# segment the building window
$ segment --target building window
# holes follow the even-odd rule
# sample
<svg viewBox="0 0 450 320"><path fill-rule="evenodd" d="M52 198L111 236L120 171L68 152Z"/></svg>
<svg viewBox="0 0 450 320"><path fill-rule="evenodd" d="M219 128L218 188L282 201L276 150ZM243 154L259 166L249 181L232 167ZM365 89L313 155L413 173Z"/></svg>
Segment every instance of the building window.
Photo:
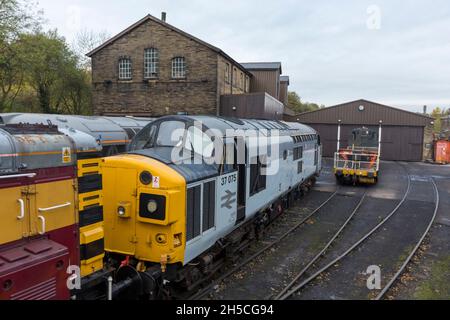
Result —
<svg viewBox="0 0 450 320"><path fill-rule="evenodd" d="M156 78L158 77L159 67L159 53L158 49L154 48L148 48L150 49L145 49L144 54L144 77L147 78Z"/></svg>
<svg viewBox="0 0 450 320"><path fill-rule="evenodd" d="M129 58L120 58L119 61L119 80L131 80L132 78L132 66L131 59Z"/></svg>
<svg viewBox="0 0 450 320"><path fill-rule="evenodd" d="M230 83L230 65L227 63L226 62L225 69L225 81L226 83Z"/></svg>
<svg viewBox="0 0 450 320"><path fill-rule="evenodd" d="M240 81L239 85L240 89L244 90L244 77L242 71L240 74Z"/></svg>
<svg viewBox="0 0 450 320"><path fill-rule="evenodd" d="M245 92L248 93L250 92L250 80L249 76L246 76Z"/></svg>
<svg viewBox="0 0 450 320"><path fill-rule="evenodd" d="M184 57L176 57L172 59L172 78L177 79L187 78L186 77L186 62Z"/></svg>

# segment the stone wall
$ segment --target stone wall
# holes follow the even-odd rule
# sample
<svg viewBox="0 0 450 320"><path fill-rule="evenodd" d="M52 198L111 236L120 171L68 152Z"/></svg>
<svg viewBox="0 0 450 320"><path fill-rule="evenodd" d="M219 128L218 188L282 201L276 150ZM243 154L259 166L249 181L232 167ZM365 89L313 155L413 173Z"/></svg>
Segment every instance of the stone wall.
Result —
<svg viewBox="0 0 450 320"><path fill-rule="evenodd" d="M158 116L180 112L187 112L191 114L216 114L219 101L217 72L218 54L206 46L154 21L149 20L99 51L92 56L93 80L93 104L95 114L121 114ZM157 79L148 80L144 79L144 52L145 48L157 48L159 52L159 74ZM187 64L187 79L180 80L172 79L171 74L172 57L184 56ZM131 57L133 77L131 81L119 81L118 76L118 62L120 57Z"/></svg>

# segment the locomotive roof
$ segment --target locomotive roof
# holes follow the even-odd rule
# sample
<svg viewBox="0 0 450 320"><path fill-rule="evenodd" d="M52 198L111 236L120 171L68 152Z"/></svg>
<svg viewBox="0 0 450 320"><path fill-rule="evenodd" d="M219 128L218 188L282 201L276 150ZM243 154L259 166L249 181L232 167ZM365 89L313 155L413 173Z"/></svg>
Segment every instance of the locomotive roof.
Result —
<svg viewBox="0 0 450 320"><path fill-rule="evenodd" d="M123 144L131 138L125 129L132 128L142 128L154 119L150 118L118 117L85 116L69 115L44 114L23 113L6 113L0 115L0 124L16 124L20 123L37 124L43 124L47 125L50 123L59 127L68 129L72 128L90 135L96 139L103 141L112 141L112 144Z"/></svg>
<svg viewBox="0 0 450 320"><path fill-rule="evenodd" d="M192 155L188 158L192 164L184 162L185 158L173 163L172 158L171 158L174 147L155 147L150 149L138 150L129 152L129 154L135 154L155 159L169 166L183 176L188 184L190 184L205 179L213 177L218 175L218 164L207 164L201 156L188 150L184 154Z"/></svg>
<svg viewBox="0 0 450 320"><path fill-rule="evenodd" d="M269 120L247 119L243 119L209 116L193 116L178 115L174 116L166 116L155 120L155 122L174 121L193 122L197 121L202 123L207 129L212 129L219 130L224 136L227 130L279 130L283 135L302 134L316 134L317 132L312 128L304 124Z"/></svg>

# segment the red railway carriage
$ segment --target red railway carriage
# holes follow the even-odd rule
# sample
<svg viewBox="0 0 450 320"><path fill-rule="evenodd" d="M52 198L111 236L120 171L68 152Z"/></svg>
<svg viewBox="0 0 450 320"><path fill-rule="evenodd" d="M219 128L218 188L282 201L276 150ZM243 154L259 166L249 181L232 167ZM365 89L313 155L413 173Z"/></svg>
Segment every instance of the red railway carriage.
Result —
<svg viewBox="0 0 450 320"><path fill-rule="evenodd" d="M2 228L0 235L0 299L24 300L69 299L70 293L67 283L67 268L72 265L80 266L80 247L78 205L77 152L89 153L98 152L100 148L93 138L78 150L73 139L58 130L56 126L30 125L9 125L0 127L0 202L2 206L0 213Z"/></svg>

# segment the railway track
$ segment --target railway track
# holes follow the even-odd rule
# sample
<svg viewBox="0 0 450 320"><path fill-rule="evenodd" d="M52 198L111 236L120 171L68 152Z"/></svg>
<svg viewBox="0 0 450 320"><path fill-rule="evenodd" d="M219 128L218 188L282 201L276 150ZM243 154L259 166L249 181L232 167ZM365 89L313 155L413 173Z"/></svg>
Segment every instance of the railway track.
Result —
<svg viewBox="0 0 450 320"><path fill-rule="evenodd" d="M300 281L305 274L324 253L329 248L326 248L314 258L312 262L308 263L307 268L305 268L274 298L278 300L284 300L288 299L305 287L337 263L341 261L357 248L359 247L390 220L393 217L406 201L411 189L411 176L407 171L408 177L408 185L403 197L396 207L379 223L356 242L349 248L330 262L302 281ZM431 179L436 196L435 208L433 216L424 232L399 269L378 295L375 299L382 299L403 272L408 264L419 248L429 231L435 219L439 205L439 195L437 187L433 179Z"/></svg>
<svg viewBox="0 0 450 320"><path fill-rule="evenodd" d="M430 182L432 182L436 197L435 207L432 218L426 229L419 240L416 245L411 251L411 252L399 269L391 279L377 296L374 300L381 300L392 287L399 278L403 273L410 262L415 255L425 239L429 232L432 226L436 219L437 214L439 207L440 200L439 195L439 191L435 181L432 177Z"/></svg>
<svg viewBox="0 0 450 320"><path fill-rule="evenodd" d="M187 299L192 300L197 300L201 299L206 296L219 284L226 279L263 254L279 243L291 234L296 230L303 225L318 212L335 197L338 195L339 189L337 189L329 197L310 213L306 217L302 218L300 222L295 223L291 228L284 232L276 239L255 252L238 264L216 279L210 284L205 287L198 292L192 295Z"/></svg>
<svg viewBox="0 0 450 320"><path fill-rule="evenodd" d="M307 264L281 292L277 295L275 299L285 294L287 290L291 287L311 268L325 253L332 245L341 234L351 221L359 210L365 199L367 195L367 190L366 190L357 205L352 212L346 221L342 224L340 228L318 254L313 257ZM271 295L267 298L269 299L274 295Z"/></svg>

